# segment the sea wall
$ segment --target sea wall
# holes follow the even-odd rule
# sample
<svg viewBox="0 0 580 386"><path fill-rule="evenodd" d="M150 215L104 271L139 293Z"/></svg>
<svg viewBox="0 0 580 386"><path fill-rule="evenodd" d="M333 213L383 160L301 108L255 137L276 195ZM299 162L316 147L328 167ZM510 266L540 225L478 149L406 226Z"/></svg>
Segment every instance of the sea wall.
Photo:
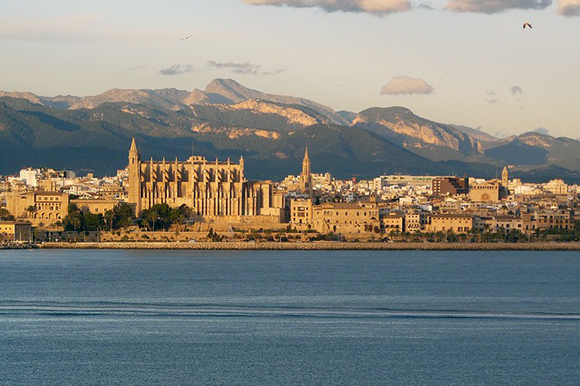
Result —
<svg viewBox="0 0 580 386"><path fill-rule="evenodd" d="M278 242L196 242L192 243L168 242L105 242L97 243L92 242L88 243L43 243L39 247L50 249L164 249L181 250L475 250L499 250L539 250L559 250L580 251L580 243L381 243L377 242L361 243L331 242L288 242L284 243Z"/></svg>

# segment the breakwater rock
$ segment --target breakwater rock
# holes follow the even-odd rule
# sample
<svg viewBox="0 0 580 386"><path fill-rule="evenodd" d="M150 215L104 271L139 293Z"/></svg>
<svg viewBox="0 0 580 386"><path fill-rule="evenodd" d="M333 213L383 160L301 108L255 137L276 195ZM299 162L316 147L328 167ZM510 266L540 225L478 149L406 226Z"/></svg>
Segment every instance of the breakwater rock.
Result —
<svg viewBox="0 0 580 386"><path fill-rule="evenodd" d="M198 242L192 243L170 242L90 242L88 243L43 243L39 247L50 249L150 249L155 250L159 249L178 250L475 250L539 250L571 250L580 251L580 243L390 243L376 242L360 243L338 242L287 242L283 243L277 242Z"/></svg>
<svg viewBox="0 0 580 386"><path fill-rule="evenodd" d="M8 243L0 244L0 249L31 249L38 248L38 244L25 243L21 243L15 242L13 243Z"/></svg>

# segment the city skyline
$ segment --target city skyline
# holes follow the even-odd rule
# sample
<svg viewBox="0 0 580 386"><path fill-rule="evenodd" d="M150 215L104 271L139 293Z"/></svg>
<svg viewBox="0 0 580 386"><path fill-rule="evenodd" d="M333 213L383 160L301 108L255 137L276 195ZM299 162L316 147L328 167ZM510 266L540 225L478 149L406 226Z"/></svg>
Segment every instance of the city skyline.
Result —
<svg viewBox="0 0 580 386"><path fill-rule="evenodd" d="M0 47L5 54L0 69L6 75L0 83L2 91L29 91L46 97L60 94L95 95L112 88L155 88L202 89L214 78L232 78L251 88L277 94L300 96L325 104L337 110L360 111L369 107L406 106L417 114L439 122L467 125L497 136L503 136L537 130L556 136L578 137L576 107L580 102L577 91L580 84L576 69L580 63L580 54L571 38L580 26L580 0L543 1L505 0L493 2L462 0L419 2L400 0L350 1L242 0L192 1L174 0L160 4L149 1L104 1L90 5L61 0L45 4L30 0L6 5L0 20ZM522 28L524 22L532 23L533 29Z"/></svg>

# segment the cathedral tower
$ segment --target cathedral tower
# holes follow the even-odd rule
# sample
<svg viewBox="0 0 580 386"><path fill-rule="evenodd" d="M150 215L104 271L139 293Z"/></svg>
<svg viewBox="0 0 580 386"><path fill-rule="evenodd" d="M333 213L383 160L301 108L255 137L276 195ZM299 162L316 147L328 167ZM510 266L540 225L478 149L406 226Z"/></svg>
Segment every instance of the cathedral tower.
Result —
<svg viewBox="0 0 580 386"><path fill-rule="evenodd" d="M313 186L311 172L311 165L310 160L308 154L308 148L306 148L302 166L302 172L300 176L299 183L299 188L301 193L306 195L310 198L314 197L313 196Z"/></svg>
<svg viewBox="0 0 580 386"><path fill-rule="evenodd" d="M505 166L502 172L502 187L503 185L506 189L508 188L509 178L509 172L507 166Z"/></svg>
<svg viewBox="0 0 580 386"><path fill-rule="evenodd" d="M508 196L509 194L509 187L508 189L509 183L509 172L507 166L505 166L502 172L501 186L502 186L503 193L503 197Z"/></svg>
<svg viewBox="0 0 580 386"><path fill-rule="evenodd" d="M141 206L141 165L140 167L141 159L141 155L136 146L135 138L133 137L129 153L129 161L128 165L129 177L129 191L128 198L130 203L136 203L135 211L136 215L140 214L142 209Z"/></svg>

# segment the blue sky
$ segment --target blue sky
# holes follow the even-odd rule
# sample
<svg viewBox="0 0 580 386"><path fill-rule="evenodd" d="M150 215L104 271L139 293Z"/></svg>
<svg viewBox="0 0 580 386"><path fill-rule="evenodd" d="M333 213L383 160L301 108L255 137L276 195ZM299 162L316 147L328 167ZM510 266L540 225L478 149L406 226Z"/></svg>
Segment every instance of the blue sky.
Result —
<svg viewBox="0 0 580 386"><path fill-rule="evenodd" d="M112 88L155 88L202 89L214 78L233 78L248 87L271 93L306 97L340 110L360 111L368 107L401 105L428 119L480 128L488 133L502 136L542 129L556 136L580 137L580 0L447 0L427 1L387 0L188 0L141 1L131 0L21 0L4 2L0 7L0 91L29 91L46 97L60 94L95 95ZM521 28L527 20L533 25L533 30Z"/></svg>

